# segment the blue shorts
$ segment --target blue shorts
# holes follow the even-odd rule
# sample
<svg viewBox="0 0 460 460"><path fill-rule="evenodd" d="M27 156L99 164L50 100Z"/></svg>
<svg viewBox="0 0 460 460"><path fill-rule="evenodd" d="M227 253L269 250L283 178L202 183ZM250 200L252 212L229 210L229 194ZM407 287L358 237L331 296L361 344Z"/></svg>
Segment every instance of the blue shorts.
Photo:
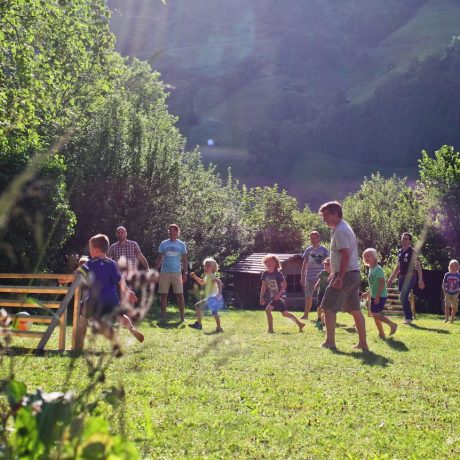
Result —
<svg viewBox="0 0 460 460"><path fill-rule="evenodd" d="M218 311L223 309L223 303L222 298L213 296L211 296L198 302L195 305L196 308L200 308L202 310L207 309L211 310L211 314L214 316L218 316Z"/></svg>
<svg viewBox="0 0 460 460"><path fill-rule="evenodd" d="M387 298L388 297L381 297L379 302L377 303L375 303L375 299L373 298L371 298L371 312L374 313L380 313L383 311Z"/></svg>

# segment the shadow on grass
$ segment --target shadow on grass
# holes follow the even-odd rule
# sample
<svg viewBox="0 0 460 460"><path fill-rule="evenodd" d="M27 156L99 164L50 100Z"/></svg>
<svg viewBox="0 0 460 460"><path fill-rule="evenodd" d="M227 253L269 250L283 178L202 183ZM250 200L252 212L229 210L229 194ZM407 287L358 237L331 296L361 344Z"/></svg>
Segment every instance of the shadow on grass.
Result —
<svg viewBox="0 0 460 460"><path fill-rule="evenodd" d="M333 354L344 356L349 356L361 361L364 365L375 366L386 367L394 362L392 360L381 355L379 355L371 351L361 351L363 352L358 351L348 352L341 351L337 349L330 349Z"/></svg>
<svg viewBox="0 0 460 460"><path fill-rule="evenodd" d="M150 326L155 328L155 327L163 329L185 328L186 324L180 321L171 322L165 321L160 321L154 322L156 321L150 321Z"/></svg>
<svg viewBox="0 0 460 460"><path fill-rule="evenodd" d="M450 334L450 331L444 329L430 328L417 325L418 324L411 323L409 326L414 329L418 330L422 330L426 331L433 332L440 334Z"/></svg>
<svg viewBox="0 0 460 460"><path fill-rule="evenodd" d="M43 357L56 356L76 358L83 356L81 355L92 356L102 356L108 353L105 351L96 351L90 350L78 351L68 350L64 351L54 350L38 350L34 348L10 347L2 351L2 354L6 356L24 356Z"/></svg>
<svg viewBox="0 0 460 460"><path fill-rule="evenodd" d="M385 341L386 344L391 348L397 351L404 352L410 351L409 350L409 349L404 342L399 341L391 337L386 340Z"/></svg>

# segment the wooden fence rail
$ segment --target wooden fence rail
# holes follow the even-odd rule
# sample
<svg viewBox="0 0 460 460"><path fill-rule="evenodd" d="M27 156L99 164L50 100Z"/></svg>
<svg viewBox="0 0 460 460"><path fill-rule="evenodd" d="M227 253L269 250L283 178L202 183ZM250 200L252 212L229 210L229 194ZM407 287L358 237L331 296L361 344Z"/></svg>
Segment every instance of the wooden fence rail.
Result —
<svg viewBox="0 0 460 460"><path fill-rule="evenodd" d="M70 302L73 298L72 342L72 350L76 344L81 292L80 288L81 280L81 275L57 274L0 274L0 280L14 280L15 282L29 280L29 284L21 283L23 285L6 285L0 284L0 294L8 294L8 298L0 297L0 307L19 309L39 309L50 311L51 315L35 314L24 317L23 321L34 323L50 324L45 332L5 328L0 328L0 335L41 338L36 350L43 350L55 328L59 325L59 350L63 352L66 348L66 334L67 312ZM55 281L55 285L42 285L36 286L31 283L35 280ZM61 300L49 299L43 300L45 295L64 296ZM70 283L70 286L59 285L59 280L64 280L65 284ZM15 314L9 313L8 317L18 319Z"/></svg>

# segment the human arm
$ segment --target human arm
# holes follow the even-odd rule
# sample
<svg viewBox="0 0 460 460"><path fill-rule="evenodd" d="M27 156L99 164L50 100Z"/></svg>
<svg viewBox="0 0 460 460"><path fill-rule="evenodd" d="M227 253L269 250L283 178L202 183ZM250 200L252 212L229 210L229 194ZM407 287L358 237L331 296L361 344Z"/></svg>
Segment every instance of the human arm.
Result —
<svg viewBox="0 0 460 460"><path fill-rule="evenodd" d="M375 303L379 303L381 294L383 290L385 287L385 278L383 277L378 279L378 286L375 298Z"/></svg>
<svg viewBox="0 0 460 460"><path fill-rule="evenodd" d="M222 283L220 279L216 278L213 281L213 283L217 284L218 290L218 297L222 297Z"/></svg>
<svg viewBox="0 0 460 460"><path fill-rule="evenodd" d="M399 263L398 263L392 273L388 280L388 285L390 286L394 281L398 275L400 270Z"/></svg>
<svg viewBox="0 0 460 460"><path fill-rule="evenodd" d="M262 281L259 300L260 305L265 305L265 294L267 289L267 285L266 281Z"/></svg>
<svg viewBox="0 0 460 460"><path fill-rule="evenodd" d="M415 264L415 269L418 275L418 286L420 289L424 289L425 288L425 284L423 280L423 276L421 264L419 259L417 255L418 254L414 252Z"/></svg>
<svg viewBox="0 0 460 460"><path fill-rule="evenodd" d="M183 253L181 257L182 267L182 279L183 283L185 283L187 279L188 273L188 260L187 253Z"/></svg>
<svg viewBox="0 0 460 460"><path fill-rule="evenodd" d="M141 264L145 270L149 270L149 265L147 260L138 247L138 252L136 252L136 256L138 260Z"/></svg>
<svg viewBox="0 0 460 460"><path fill-rule="evenodd" d="M120 289L121 294L123 299L125 299L131 304L135 304L138 300L138 299L134 292L129 289L124 278L121 278L118 284Z"/></svg>
<svg viewBox="0 0 460 460"><path fill-rule="evenodd" d="M341 257L341 261L339 271L334 281L333 286L333 287L337 289L341 289L343 284L343 280L345 273L346 268L350 259L350 252L349 248L341 248L343 249L338 249L339 254L340 252Z"/></svg>
<svg viewBox="0 0 460 460"><path fill-rule="evenodd" d="M301 270L301 274L300 283L302 287L305 287L305 275L308 265L308 257L306 257L304 256Z"/></svg>
<svg viewBox="0 0 460 460"><path fill-rule="evenodd" d="M195 273L196 272L191 272L190 275L190 277L194 279L199 285L203 285L205 284L205 280L202 278L198 277Z"/></svg>
<svg viewBox="0 0 460 460"><path fill-rule="evenodd" d="M158 272L159 271L163 261L164 255L163 253L160 253L157 258L155 262L155 268Z"/></svg>

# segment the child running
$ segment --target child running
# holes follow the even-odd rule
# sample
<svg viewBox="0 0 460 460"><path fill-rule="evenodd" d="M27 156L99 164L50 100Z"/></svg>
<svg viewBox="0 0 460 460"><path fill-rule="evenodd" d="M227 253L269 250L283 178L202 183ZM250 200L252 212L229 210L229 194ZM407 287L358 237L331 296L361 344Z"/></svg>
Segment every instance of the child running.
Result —
<svg viewBox="0 0 460 460"><path fill-rule="evenodd" d="M331 274L331 270L330 257L327 257L323 262L324 269L319 273L317 282L314 287L314 291L318 291L317 304L317 320L315 325L319 330L323 330L325 323L324 313L321 304L324 293L329 283L329 278Z"/></svg>
<svg viewBox="0 0 460 460"><path fill-rule="evenodd" d="M385 276L382 267L378 263L378 255L376 250L372 248L368 248L363 253L363 261L365 265L369 267L368 282L369 280L369 291L362 294L361 298L371 300L371 310L380 338L385 339L385 335L382 323L385 323L390 326L390 336L396 332L398 325L382 314L388 295L386 287Z"/></svg>
<svg viewBox="0 0 460 460"><path fill-rule="evenodd" d="M280 311L284 317L288 318L295 322L299 328L300 333L306 325L300 321L292 314L287 311L284 298L285 289L287 284L283 275L279 270L280 264L278 257L273 254L268 254L263 258L263 262L266 268L261 277L262 284L260 294L260 305L267 305L265 309L268 323L268 333L274 333L272 310Z"/></svg>
<svg viewBox="0 0 460 460"><path fill-rule="evenodd" d="M444 293L445 307L445 318L444 322L448 322L450 312L451 323L453 323L457 312L458 306L459 295L460 287L460 283L459 262L454 259L450 261L448 268L450 270L444 275L442 287Z"/></svg>
<svg viewBox="0 0 460 460"><path fill-rule="evenodd" d="M222 303L222 281L216 277L216 273L218 270L218 264L213 258L206 258L203 263L205 275L204 278L200 278L193 272L189 274L197 283L205 288L205 298L195 304L196 316L196 322L188 326L198 330L202 330L202 323L203 311L206 307L210 309L216 323L215 333L220 333L224 332L221 326L220 319L218 312L218 308Z"/></svg>
<svg viewBox="0 0 460 460"><path fill-rule="evenodd" d="M135 303L137 299L134 292L129 290L119 271L117 264L106 256L109 246L109 238L105 235L99 234L92 237L89 242L90 259L76 270L85 277L88 287L89 294L83 305L82 314L79 319L79 333L77 349L83 348L89 318L93 320L98 324L98 331L111 341L115 340L115 332L113 326L114 318L119 317L122 325L129 329L130 333L140 342L144 342L144 335L136 329L128 316L117 311L120 306L119 288L123 299L127 299L131 303Z"/></svg>

